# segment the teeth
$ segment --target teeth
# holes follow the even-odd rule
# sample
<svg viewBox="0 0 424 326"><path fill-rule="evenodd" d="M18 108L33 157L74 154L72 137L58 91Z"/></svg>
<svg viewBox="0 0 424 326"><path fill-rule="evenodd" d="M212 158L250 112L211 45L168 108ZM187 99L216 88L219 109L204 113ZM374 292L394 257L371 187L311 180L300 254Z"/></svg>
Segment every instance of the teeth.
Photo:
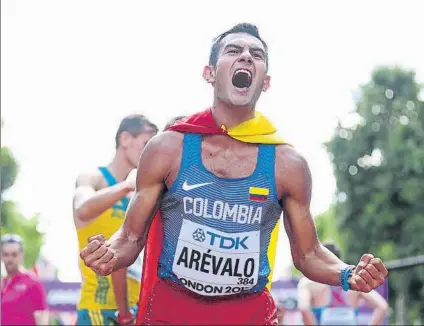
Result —
<svg viewBox="0 0 424 326"><path fill-rule="evenodd" d="M240 72L243 72L248 74L250 79L251 78L251 74L250 71L244 69L240 69L236 71L236 74Z"/></svg>

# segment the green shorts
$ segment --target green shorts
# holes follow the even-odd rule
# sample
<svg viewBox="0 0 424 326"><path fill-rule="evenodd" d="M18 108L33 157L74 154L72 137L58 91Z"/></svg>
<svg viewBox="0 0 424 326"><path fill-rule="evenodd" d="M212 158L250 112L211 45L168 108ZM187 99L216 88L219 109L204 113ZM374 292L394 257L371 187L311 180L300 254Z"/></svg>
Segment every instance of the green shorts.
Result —
<svg viewBox="0 0 424 326"><path fill-rule="evenodd" d="M81 309L77 311L77 325L85 325L89 326L100 325L118 325L116 314L117 310L113 309L96 310L88 309ZM135 316L137 311L137 307L133 307L131 310Z"/></svg>

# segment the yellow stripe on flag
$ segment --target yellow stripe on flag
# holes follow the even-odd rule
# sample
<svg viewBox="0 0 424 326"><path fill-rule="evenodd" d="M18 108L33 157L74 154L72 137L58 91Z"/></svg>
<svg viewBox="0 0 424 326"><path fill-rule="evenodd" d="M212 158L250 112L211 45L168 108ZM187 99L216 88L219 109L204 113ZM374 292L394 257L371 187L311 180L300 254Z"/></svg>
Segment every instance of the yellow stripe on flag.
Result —
<svg viewBox="0 0 424 326"><path fill-rule="evenodd" d="M251 187L249 189L249 194L257 195L261 195L265 196L269 195L269 189L265 188Z"/></svg>

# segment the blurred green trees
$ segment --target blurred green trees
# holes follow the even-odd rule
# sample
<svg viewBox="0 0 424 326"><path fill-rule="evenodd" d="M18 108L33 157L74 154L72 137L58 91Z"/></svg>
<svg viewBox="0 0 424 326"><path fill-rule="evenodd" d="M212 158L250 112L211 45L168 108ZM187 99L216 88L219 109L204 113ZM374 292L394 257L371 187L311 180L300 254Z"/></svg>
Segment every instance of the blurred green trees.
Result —
<svg viewBox="0 0 424 326"><path fill-rule="evenodd" d="M18 165L11 151L6 147L1 147L1 194L1 222L2 226L1 230L1 234L10 233L15 233L20 235L24 239L25 245L25 266L30 267L35 263L39 255L43 239L43 235L37 229L38 222L39 220L37 215L30 219L25 218L18 210L14 202L9 200L4 200L4 194L15 182L18 172Z"/></svg>
<svg viewBox="0 0 424 326"><path fill-rule="evenodd" d="M329 232L336 226L343 241L342 246L349 262L357 262L363 253L370 252L386 260L423 254L424 244L424 104L420 98L423 91L415 80L415 73L396 67L380 67L373 71L371 81L360 87L360 92L356 104L356 110L338 124L333 137L326 145L332 162L337 184L337 204L316 221L325 225L325 219L333 219L335 223L325 232ZM406 293L410 317L415 318L419 313L424 314L424 267L417 267L404 272L390 275L390 296L392 300L398 292L407 289Z"/></svg>

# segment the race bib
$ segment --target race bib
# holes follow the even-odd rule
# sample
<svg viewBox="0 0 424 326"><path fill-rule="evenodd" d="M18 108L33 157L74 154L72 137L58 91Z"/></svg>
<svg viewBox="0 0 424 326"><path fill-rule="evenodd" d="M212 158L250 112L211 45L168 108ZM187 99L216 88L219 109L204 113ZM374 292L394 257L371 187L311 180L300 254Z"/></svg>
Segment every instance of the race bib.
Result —
<svg viewBox="0 0 424 326"><path fill-rule="evenodd" d="M127 276L139 282L141 282L142 272L143 263L143 259L144 251L142 251L134 263L127 268Z"/></svg>
<svg viewBox="0 0 424 326"><path fill-rule="evenodd" d="M210 227L195 223L184 219L179 236L173 263L173 272L187 289L199 294L207 296L219 296L235 294L247 291L257 284L258 279L259 263L260 231L229 233L222 232Z"/></svg>
<svg viewBox="0 0 424 326"><path fill-rule="evenodd" d="M354 310L350 308L340 307L336 307L334 308L327 308L322 311L321 318L321 325L357 325L356 320L356 315Z"/></svg>

